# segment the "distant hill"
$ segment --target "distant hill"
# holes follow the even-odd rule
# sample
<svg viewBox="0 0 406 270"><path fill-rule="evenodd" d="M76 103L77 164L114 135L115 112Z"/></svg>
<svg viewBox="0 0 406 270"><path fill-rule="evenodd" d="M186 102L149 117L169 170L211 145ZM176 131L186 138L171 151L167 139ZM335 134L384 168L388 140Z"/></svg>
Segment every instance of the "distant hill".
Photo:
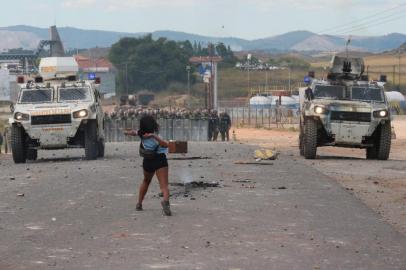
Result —
<svg viewBox="0 0 406 270"><path fill-rule="evenodd" d="M192 42L200 42L204 44L221 42L231 46L234 50L239 51L243 50L270 51L317 51L321 52L326 51L338 51L343 50L347 37L326 35L320 35L307 31L296 31L262 39L250 40L232 37L219 38L174 31L156 31L152 33L154 38L164 37L172 40L181 41L188 40ZM79 48L83 49L95 47L109 47L123 37L140 37L147 33L131 33L95 30L87 30L70 27L60 27L58 30L66 48ZM0 27L0 50L20 47L27 49L34 49L39 40L48 38L48 29L22 25L16 26ZM372 52L379 52L391 50L397 48L402 44L406 42L406 34L393 33L383 36L361 37L353 37L350 48L352 50Z"/></svg>

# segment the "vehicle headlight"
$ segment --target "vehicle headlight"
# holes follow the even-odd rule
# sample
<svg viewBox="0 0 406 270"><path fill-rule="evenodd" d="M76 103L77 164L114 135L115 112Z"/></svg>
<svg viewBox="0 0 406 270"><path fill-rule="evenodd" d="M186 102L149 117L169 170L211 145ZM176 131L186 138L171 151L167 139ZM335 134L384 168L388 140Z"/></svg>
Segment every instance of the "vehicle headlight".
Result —
<svg viewBox="0 0 406 270"><path fill-rule="evenodd" d="M28 121L29 119L29 114L26 114L18 112L14 114L14 119L18 121Z"/></svg>
<svg viewBox="0 0 406 270"><path fill-rule="evenodd" d="M373 112L373 116L376 118L383 118L387 117L389 113L388 112L387 110L378 110L380 111L375 111Z"/></svg>
<svg viewBox="0 0 406 270"><path fill-rule="evenodd" d="M316 114L322 114L326 113L326 109L323 107L319 106L315 106L314 111Z"/></svg>
<svg viewBox="0 0 406 270"><path fill-rule="evenodd" d="M88 111L85 109L81 110L80 110L73 113L73 118L84 118L88 116Z"/></svg>

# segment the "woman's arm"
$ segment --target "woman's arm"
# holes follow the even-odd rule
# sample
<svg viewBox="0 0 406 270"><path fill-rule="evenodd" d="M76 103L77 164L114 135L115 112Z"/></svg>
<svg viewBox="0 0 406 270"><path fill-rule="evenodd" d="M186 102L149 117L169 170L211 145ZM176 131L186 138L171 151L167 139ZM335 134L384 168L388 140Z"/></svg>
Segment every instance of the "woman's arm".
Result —
<svg viewBox="0 0 406 270"><path fill-rule="evenodd" d="M169 142L165 140L164 140L157 135L154 134L154 139L156 139L161 147L163 147L168 148L169 146Z"/></svg>
<svg viewBox="0 0 406 270"><path fill-rule="evenodd" d="M146 134L142 137L145 138L153 138L158 142L161 147L163 147L168 148L169 146L169 145L168 141L164 140L157 135L155 134Z"/></svg>
<svg viewBox="0 0 406 270"><path fill-rule="evenodd" d="M130 136L138 136L138 132L134 130L125 130L124 133L125 135Z"/></svg>

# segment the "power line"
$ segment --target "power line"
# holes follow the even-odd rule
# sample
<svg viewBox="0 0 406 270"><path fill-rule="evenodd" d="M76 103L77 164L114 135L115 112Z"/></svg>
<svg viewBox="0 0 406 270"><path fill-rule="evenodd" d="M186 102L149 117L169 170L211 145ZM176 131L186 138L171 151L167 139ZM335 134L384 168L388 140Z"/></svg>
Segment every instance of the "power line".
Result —
<svg viewBox="0 0 406 270"><path fill-rule="evenodd" d="M406 10L401 10L397 12L386 16L375 18L369 20L364 22L364 23L354 25L350 27L347 27L336 31L332 33L346 33L352 29L365 28L369 27L371 25L375 25L381 23L379 22L384 22L391 19L396 17L397 19L397 16L403 16L406 11Z"/></svg>
<svg viewBox="0 0 406 270"><path fill-rule="evenodd" d="M339 30L337 29L347 28L355 23L359 24L360 23L366 20L370 20L380 16L383 14L396 10L404 6L406 6L406 3L403 3L391 8L384 10L378 12L359 19L353 20L350 22L340 25L335 25L337 26L327 28L320 31L319 32L318 34L324 34L332 30L337 31Z"/></svg>
<svg viewBox="0 0 406 270"><path fill-rule="evenodd" d="M404 18L404 14L403 14L400 16L392 18L388 18L385 20L381 21L379 20L374 23L367 25L360 25L350 29L346 29L346 30L339 32L333 34L337 35L341 35L348 34L361 30L362 30L366 28L370 28L370 27L383 25L390 22L400 19Z"/></svg>

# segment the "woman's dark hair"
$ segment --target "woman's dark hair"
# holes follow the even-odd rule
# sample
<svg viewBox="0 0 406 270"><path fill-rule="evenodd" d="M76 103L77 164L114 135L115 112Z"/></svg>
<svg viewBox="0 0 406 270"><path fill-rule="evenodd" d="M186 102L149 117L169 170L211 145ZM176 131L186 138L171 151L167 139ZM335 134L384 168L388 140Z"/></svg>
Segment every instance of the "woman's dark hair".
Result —
<svg viewBox="0 0 406 270"><path fill-rule="evenodd" d="M140 120L140 124L138 132L138 135L142 137L144 134L149 133L154 133L159 131L159 126L157 122L153 116L149 115L143 115Z"/></svg>

